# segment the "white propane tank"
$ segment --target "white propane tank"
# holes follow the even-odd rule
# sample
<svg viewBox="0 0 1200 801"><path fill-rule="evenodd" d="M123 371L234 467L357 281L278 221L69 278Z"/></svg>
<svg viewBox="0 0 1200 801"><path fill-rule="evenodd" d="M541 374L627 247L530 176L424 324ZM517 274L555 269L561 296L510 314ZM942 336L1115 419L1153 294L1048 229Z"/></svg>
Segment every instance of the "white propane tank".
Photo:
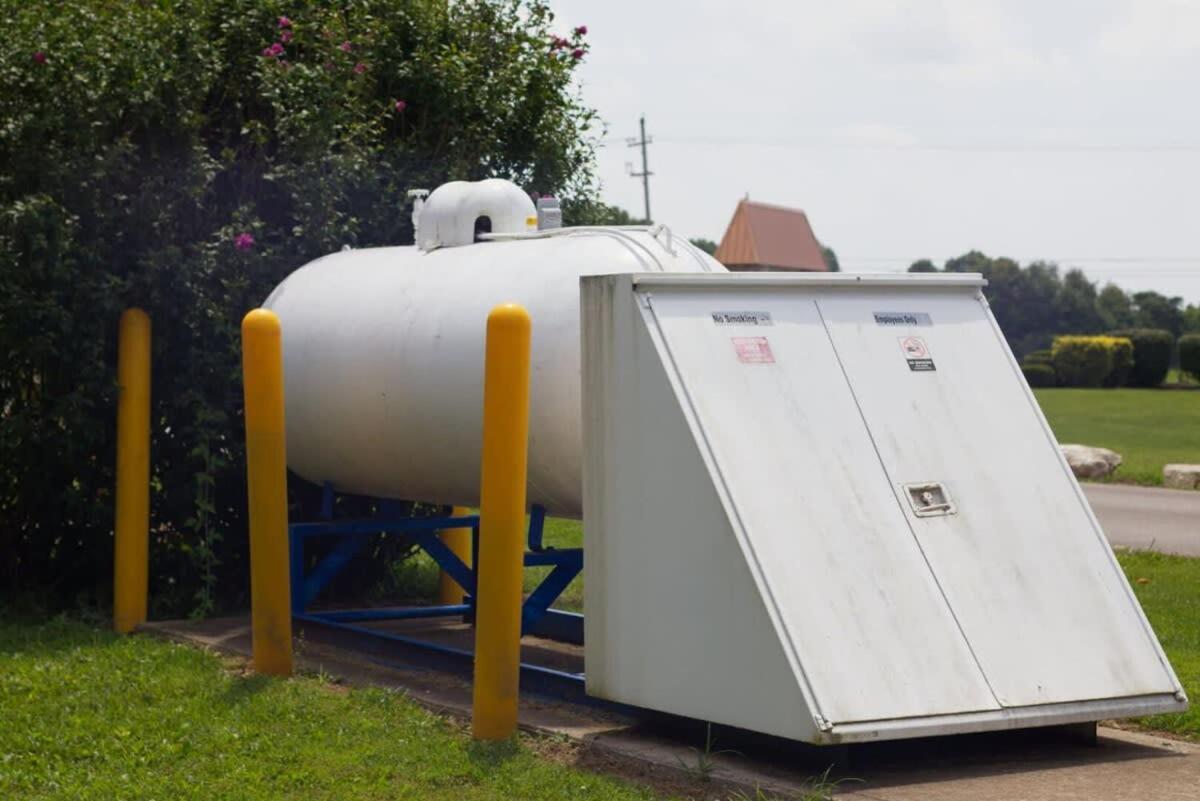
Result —
<svg viewBox="0 0 1200 801"><path fill-rule="evenodd" d="M517 207L506 213L496 210L497 181L486 182L493 232L484 242L459 244L478 216L461 181L451 184L454 210L439 204L440 189L431 194L421 213L421 247L393 247L345 251L326 256L298 269L276 288L264 304L280 317L283 334L288 464L302 478L348 493L444 504L477 505L480 470L483 359L486 317L494 305L514 301L529 310L533 326L528 500L559 516L582 516L579 276L623 272L726 272L718 262L662 226L634 228L573 228L527 232L525 217L537 214L524 192L507 193ZM435 239L436 232L451 232L448 241Z"/></svg>

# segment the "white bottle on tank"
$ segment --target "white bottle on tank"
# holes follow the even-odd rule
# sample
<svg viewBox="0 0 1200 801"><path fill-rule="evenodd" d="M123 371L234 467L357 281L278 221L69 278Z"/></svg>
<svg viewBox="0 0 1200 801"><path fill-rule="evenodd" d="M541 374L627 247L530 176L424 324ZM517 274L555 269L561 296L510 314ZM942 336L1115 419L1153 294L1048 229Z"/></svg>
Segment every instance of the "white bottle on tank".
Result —
<svg viewBox="0 0 1200 801"><path fill-rule="evenodd" d="M349 250L323 257L297 270L275 289L264 305L280 316L283 334L288 466L308 481L331 484L338 491L389 498L471 506L478 503L480 464L484 340L487 314L497 303L516 302L527 308L533 321L528 500L555 515L578 517L581 513L581 440L579 276L634 272L724 272L722 265L664 227L537 229L537 212L527 195L512 183L495 179L478 183L454 182L433 191L419 212L418 246ZM490 221L491 233L476 241L481 217Z"/></svg>

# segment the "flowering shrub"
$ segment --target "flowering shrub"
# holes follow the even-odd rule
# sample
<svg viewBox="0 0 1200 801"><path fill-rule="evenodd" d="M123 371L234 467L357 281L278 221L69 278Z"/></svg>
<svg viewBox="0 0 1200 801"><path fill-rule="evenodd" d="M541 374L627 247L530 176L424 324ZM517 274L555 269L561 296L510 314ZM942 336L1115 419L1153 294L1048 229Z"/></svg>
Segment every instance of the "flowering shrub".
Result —
<svg viewBox="0 0 1200 801"><path fill-rule="evenodd" d="M105 602L111 583L116 321L123 307L142 305L153 319L152 594L155 615L210 611L216 599L236 607L245 593L245 510L238 324L291 269L344 246L410 243L410 217L402 207L406 189L498 175L581 204L592 203L592 115L572 89L573 52L587 49L581 29L547 58L552 16L542 0L460 0L448 4L407 0L193 0L187 4L65 0L48 13L40 2L0 0L0 358L0 593L43 588L60 601Z"/></svg>

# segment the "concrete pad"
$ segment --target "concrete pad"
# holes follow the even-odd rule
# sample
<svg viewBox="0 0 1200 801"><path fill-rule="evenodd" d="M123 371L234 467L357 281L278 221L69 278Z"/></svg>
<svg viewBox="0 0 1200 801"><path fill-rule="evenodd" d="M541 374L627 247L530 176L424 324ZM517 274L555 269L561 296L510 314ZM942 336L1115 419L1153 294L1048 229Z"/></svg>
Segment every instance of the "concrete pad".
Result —
<svg viewBox="0 0 1200 801"><path fill-rule="evenodd" d="M649 712L629 712L525 694L521 701L520 726L527 731L568 737L580 744L580 767L619 774L675 794L724 797L736 789L784 795L803 793L811 778L832 765L830 779L841 780L836 797L860 801L1127 801L1197 801L1200 797L1200 746L1146 733L1102 727L1093 745L1069 730L1027 730L833 748L820 748L722 727L714 727L714 764L709 783L697 782L694 769L707 732L703 723ZM394 651L385 660L366 651L354 637L313 626L297 632L297 668L306 671L322 671L353 685L380 686L404 691L410 699L441 714L469 720L472 692L468 677L430 668L417 657L397 663ZM246 658L251 654L248 618L151 623L144 631ZM527 637L523 644L526 658L539 654L569 669L580 649ZM469 640L470 628L456 623L421 621L430 636L458 646Z"/></svg>

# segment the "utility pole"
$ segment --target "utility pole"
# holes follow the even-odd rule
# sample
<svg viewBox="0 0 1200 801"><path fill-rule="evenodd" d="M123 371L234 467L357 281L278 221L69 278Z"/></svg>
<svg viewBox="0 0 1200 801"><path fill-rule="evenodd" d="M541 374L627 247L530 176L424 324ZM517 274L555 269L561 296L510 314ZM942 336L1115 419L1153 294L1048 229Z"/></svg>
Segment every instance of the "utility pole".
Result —
<svg viewBox="0 0 1200 801"><path fill-rule="evenodd" d="M628 173L633 177L642 179L644 192L645 220L648 225L651 221L650 202L649 177L653 174L648 168L647 145L653 142L652 138L646 136L645 115L640 116L640 138L627 138L628 147L641 147L642 168L641 172L634 172L631 164L627 164Z"/></svg>

